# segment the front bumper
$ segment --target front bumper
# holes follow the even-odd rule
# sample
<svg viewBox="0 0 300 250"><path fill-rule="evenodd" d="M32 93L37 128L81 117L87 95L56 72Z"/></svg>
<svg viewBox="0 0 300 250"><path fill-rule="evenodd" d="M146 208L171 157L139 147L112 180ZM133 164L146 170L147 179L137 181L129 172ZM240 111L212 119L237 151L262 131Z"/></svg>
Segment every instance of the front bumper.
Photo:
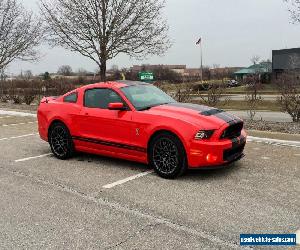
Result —
<svg viewBox="0 0 300 250"><path fill-rule="evenodd" d="M188 164L190 168L204 168L202 167L210 168L217 167L231 163L240 159L245 155L243 153L246 142L246 134L243 132L240 137L230 140L228 139L216 141L193 141L191 144L190 150L188 153Z"/></svg>

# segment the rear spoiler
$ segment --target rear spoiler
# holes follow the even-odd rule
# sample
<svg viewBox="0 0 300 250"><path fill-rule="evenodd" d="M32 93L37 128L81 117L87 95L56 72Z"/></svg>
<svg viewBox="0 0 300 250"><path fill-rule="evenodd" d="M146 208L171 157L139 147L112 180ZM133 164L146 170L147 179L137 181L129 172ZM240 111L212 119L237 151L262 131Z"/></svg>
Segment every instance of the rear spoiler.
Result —
<svg viewBox="0 0 300 250"><path fill-rule="evenodd" d="M40 102L41 103L49 103L47 102L55 100L59 97L57 96L51 96L49 97L43 97Z"/></svg>

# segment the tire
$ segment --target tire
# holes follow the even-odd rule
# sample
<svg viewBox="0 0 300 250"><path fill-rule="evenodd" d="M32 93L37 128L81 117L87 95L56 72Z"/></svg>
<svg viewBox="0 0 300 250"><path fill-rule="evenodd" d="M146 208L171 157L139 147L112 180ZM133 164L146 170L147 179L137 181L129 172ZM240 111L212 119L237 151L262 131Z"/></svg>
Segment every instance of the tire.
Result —
<svg viewBox="0 0 300 250"><path fill-rule="evenodd" d="M156 173L163 178L170 179L174 179L182 175L186 172L187 168L187 160L185 151L184 147L182 143L177 136L166 132L162 132L154 137L151 141L149 147L149 151L148 153L150 166L153 167Z"/></svg>
<svg viewBox="0 0 300 250"><path fill-rule="evenodd" d="M64 124L60 123L56 123L51 126L49 133L49 137L48 139L51 149L51 150L55 157L62 160L68 159L74 155L74 144L72 138L68 129Z"/></svg>

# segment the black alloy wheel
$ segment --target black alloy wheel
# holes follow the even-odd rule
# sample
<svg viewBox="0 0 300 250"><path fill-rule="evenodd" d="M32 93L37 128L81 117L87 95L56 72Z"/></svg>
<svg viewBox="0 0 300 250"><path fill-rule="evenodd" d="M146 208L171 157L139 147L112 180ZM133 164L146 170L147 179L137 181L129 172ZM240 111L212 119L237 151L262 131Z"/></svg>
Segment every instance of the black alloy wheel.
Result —
<svg viewBox="0 0 300 250"><path fill-rule="evenodd" d="M74 153L74 146L73 141L68 129L64 124L60 123L55 123L51 128L49 134L49 142L52 152L56 158L64 160L70 158Z"/></svg>
<svg viewBox="0 0 300 250"><path fill-rule="evenodd" d="M187 167L186 157L185 150L180 140L174 135L170 133L160 133L151 141L149 151L149 161L151 166L153 167L157 174L164 178L173 179L181 175L186 171Z"/></svg>

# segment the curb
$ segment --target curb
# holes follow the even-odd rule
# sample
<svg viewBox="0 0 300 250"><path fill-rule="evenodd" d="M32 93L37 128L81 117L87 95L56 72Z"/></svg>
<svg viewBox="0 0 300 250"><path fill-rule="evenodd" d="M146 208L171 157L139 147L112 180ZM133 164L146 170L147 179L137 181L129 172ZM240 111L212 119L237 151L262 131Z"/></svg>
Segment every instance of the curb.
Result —
<svg viewBox="0 0 300 250"><path fill-rule="evenodd" d="M249 136L247 138L248 143L249 142L257 142L269 144L277 146L286 146L300 148L300 142L298 141L280 140L276 139L264 138Z"/></svg>

